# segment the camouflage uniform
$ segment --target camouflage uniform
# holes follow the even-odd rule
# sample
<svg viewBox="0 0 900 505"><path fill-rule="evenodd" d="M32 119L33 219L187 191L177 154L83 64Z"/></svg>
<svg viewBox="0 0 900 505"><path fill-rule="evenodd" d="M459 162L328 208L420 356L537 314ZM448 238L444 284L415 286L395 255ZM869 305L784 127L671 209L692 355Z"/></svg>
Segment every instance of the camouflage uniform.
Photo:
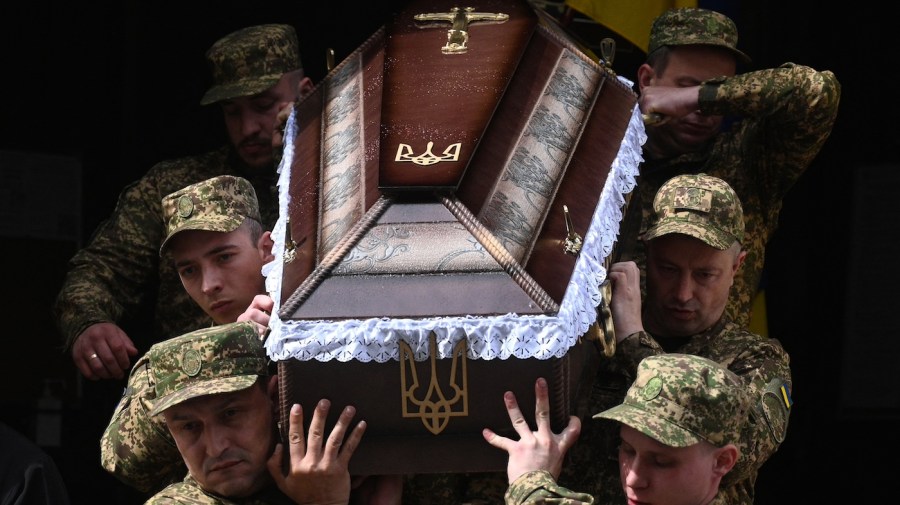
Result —
<svg viewBox="0 0 900 505"><path fill-rule="evenodd" d="M284 505L295 504L292 500L281 493L273 486L262 493L248 498L240 499L227 499L219 496L204 492L195 480L189 476L183 480L185 481L170 485L146 501L144 505Z"/></svg>
<svg viewBox="0 0 900 505"><path fill-rule="evenodd" d="M734 283L726 312L737 324L748 325L753 300L760 282L766 245L777 227L783 198L817 155L831 132L837 114L841 87L832 72L815 70L806 66L788 63L779 67L709 80L702 84L699 94L699 109L705 114L737 117L742 118L700 150L665 159L645 159L640 168L641 173L622 224L622 257L635 260L644 272L645 252L642 242L625 243L645 229L652 210L653 197L665 181L678 174L702 172L726 180L738 194L745 212L746 236L743 245L748 255ZM664 14L653 23L650 47L689 44L710 44L727 48L745 61L747 57L736 49L737 33L733 23L724 16L701 9L678 9Z"/></svg>
<svg viewBox="0 0 900 505"><path fill-rule="evenodd" d="M124 189L112 215L96 229L89 244L70 260L70 269L53 308L57 323L69 349L86 327L103 322L114 322L120 325L135 317L141 307L155 302L153 342L212 324L211 319L188 297L171 265L159 259L158 253L164 230L163 212L160 203L163 197L186 186L220 175L233 175L247 178L252 184L259 199L263 226L270 229L278 217L275 169L250 171L229 146L201 155L162 162L154 166L139 180ZM204 105L231 98L256 94L274 85L285 71L301 69L297 38L293 28L286 25L261 25L240 30L219 40L211 47L206 56L212 70L214 84L201 100Z"/></svg>
<svg viewBox="0 0 900 505"><path fill-rule="evenodd" d="M777 340L759 336L734 322L726 314L711 328L694 336L656 339L644 331L630 335L617 344L615 356L601 363L592 389L590 411L603 410L619 404L640 370L638 363L649 356L679 353L705 357L728 368L744 381L752 395L753 405L737 444L742 456L720 486L719 499L728 504L752 504L758 468L777 450L785 436L790 410L791 375L788 355ZM648 229L644 236L646 240L672 233L678 233L694 237L717 249L724 250L744 237L742 206L734 192L723 180L703 174L677 176L663 184L655 198ZM565 485L593 493L601 503L623 503L625 499L620 483L617 459L618 431L610 424L585 422L578 443L572 448L560 479Z"/></svg>
<svg viewBox="0 0 900 505"><path fill-rule="evenodd" d="M693 355L679 354L667 354L649 357L638 364L636 378L622 402L601 412L593 417L618 421L616 424L606 423L617 430L621 422L670 447L685 447L704 441L720 447L730 443L738 445L752 403L751 395L740 378L714 361ZM557 485L547 471L534 471L521 476L509 486L505 498L506 504L590 504L595 502L591 494L577 493ZM709 505L726 504L718 494ZM599 501L604 504L624 503L624 501Z"/></svg>
<svg viewBox="0 0 900 505"><path fill-rule="evenodd" d="M142 492L157 490L182 478L188 471L162 416L150 416L155 393L148 369L148 356L144 355L135 365L130 373L127 386L100 440L101 462L103 468L124 483Z"/></svg>
<svg viewBox="0 0 900 505"><path fill-rule="evenodd" d="M153 385L156 398L149 413L155 416L159 415L168 408L193 398L213 394L239 391L253 386L261 376L269 376L269 365L264 346L253 323L242 322L223 325L196 331L153 345L147 354L147 360L150 380ZM205 492L189 474L183 481L168 486L148 500L146 504L232 504L265 505L293 503L273 485L254 496L236 501Z"/></svg>
<svg viewBox="0 0 900 505"><path fill-rule="evenodd" d="M143 492L154 490L180 479L187 470L162 417L148 415L156 394L147 367L148 358L145 354L135 365L130 373L127 386L101 439L101 463L104 468L123 482ZM172 237L184 230L200 230L227 233L237 229L246 219L261 220L255 190L245 178L224 175L212 178L189 186L166 196L161 203L166 234L159 251L161 256L165 246Z"/></svg>

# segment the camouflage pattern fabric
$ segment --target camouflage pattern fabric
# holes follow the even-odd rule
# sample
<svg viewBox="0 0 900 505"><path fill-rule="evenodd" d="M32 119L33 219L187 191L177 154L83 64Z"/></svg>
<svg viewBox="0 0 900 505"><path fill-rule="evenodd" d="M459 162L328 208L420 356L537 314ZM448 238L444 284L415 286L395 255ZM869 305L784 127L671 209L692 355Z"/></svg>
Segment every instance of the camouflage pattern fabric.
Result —
<svg viewBox="0 0 900 505"><path fill-rule="evenodd" d="M166 236L160 248L161 255L170 239L181 231L192 230L200 230L227 233L234 231L248 218L260 222L261 218L259 213L257 197L253 186L245 178L226 175L222 175L188 186L165 197L162 202L163 213L166 226Z"/></svg>
<svg viewBox="0 0 900 505"><path fill-rule="evenodd" d="M505 503L509 505L533 505L542 504L567 505L594 504L594 498L588 494L574 492L557 485L549 472L543 471L533 471L522 475L511 484L504 497Z"/></svg>
<svg viewBox="0 0 900 505"><path fill-rule="evenodd" d="M745 234L742 246L748 253L732 287L726 312L739 325L748 326L753 299L758 288L765 257L765 247L777 227L783 198L816 156L829 136L837 114L841 87L832 73L789 63L777 68L756 71L706 82L700 89L700 110L706 114L743 117L731 129L720 134L703 150L667 159L645 160L622 224L623 234L635 230L634 237L646 229L653 213L652 203L659 188L669 179L679 174L702 173L725 180L735 191L743 206ZM626 245L627 237L620 246L622 258L635 260L643 273L646 265L645 250L640 240Z"/></svg>
<svg viewBox="0 0 900 505"><path fill-rule="evenodd" d="M152 403L155 398L155 389L150 381L148 367L149 357L145 354L134 366L129 377L127 388L119 402L110 421L101 438L101 463L104 469L126 484L142 492L155 491L182 479L187 469L162 416L151 416Z"/></svg>
<svg viewBox="0 0 900 505"><path fill-rule="evenodd" d="M698 8L678 8L668 10L656 18L652 24L648 49L648 54L663 46L692 45L709 45L721 47L730 51L744 63L750 63L750 58L737 48L738 38L738 29L732 20L723 14L714 11Z"/></svg>
<svg viewBox="0 0 900 505"><path fill-rule="evenodd" d="M744 231L743 212L740 202L731 187L721 179L702 174L676 176L665 183L656 194L653 205L654 212L649 222L649 228L641 238L645 241L671 233L684 234L698 239L719 250L724 250L743 240Z"/></svg>
<svg viewBox="0 0 900 505"><path fill-rule="evenodd" d="M639 363L636 379L626 394L623 403L594 415L595 420L600 418L614 420L629 426L669 447L687 447L705 441L718 447L731 443L738 444L743 426L746 424L751 395L739 377L712 361L699 356L672 353L648 357Z"/></svg>
<svg viewBox="0 0 900 505"><path fill-rule="evenodd" d="M259 494L250 497L239 499L228 499L205 492L194 479L189 476L181 482L169 485L146 501L144 505L291 505L295 503L284 495L273 485Z"/></svg>
<svg viewBox="0 0 900 505"><path fill-rule="evenodd" d="M148 350L150 378L154 384L156 396L150 415L154 416L177 404L196 397L243 390L253 385L259 377L269 375L266 351L255 325L249 321L221 325L199 330L155 344Z"/></svg>
<svg viewBox="0 0 900 505"><path fill-rule="evenodd" d="M720 485L720 502L728 504L753 504L754 487L759 469L780 446L786 434L790 408L784 403L771 413L774 423L761 413L772 382L783 384L788 395L792 387L788 355L777 340L754 334L725 317L711 329L687 339L657 339L644 332L631 335L618 344L614 358L602 361L591 392L590 410L596 412L604 411L622 403L627 390L635 380L638 365L643 358L668 352L701 356L720 364L740 377L749 390L751 397L751 408L737 445L741 453L739 460ZM618 424L604 419L582 422L582 433L576 445L570 450L559 481L564 486L590 493L601 503L624 503L625 498L619 480L617 449L619 442Z"/></svg>
<svg viewBox="0 0 900 505"><path fill-rule="evenodd" d="M211 46L206 55L207 61L212 74L214 84L201 99L201 105L207 105L223 100L260 93L276 84L284 73L301 69L299 45L296 33L292 26L280 24L269 24L245 28L234 32L220 39Z"/></svg>
<svg viewBox="0 0 900 505"><path fill-rule="evenodd" d="M505 504L510 505L588 505L596 503L613 505L623 503L619 502L595 501L594 497L588 494L575 492L557 485L550 474L544 471L538 471L525 474L511 484L505 498ZM728 502L723 501L721 493L706 505L723 505Z"/></svg>
<svg viewBox="0 0 900 505"><path fill-rule="evenodd" d="M82 331L92 324L103 322L115 322L121 326L136 317L142 307L155 303L154 324L149 336L153 342L212 325L212 321L191 299L185 290L171 262L159 260L159 247L166 233L161 203L163 197L189 185L223 174L246 177L255 188L265 229L271 229L278 216L275 170L250 174L228 146L206 154L162 162L154 166L141 179L125 188L112 215L96 229L90 243L73 256L69 264L70 268L54 305L54 315L68 349ZM142 342L136 340L135 344L141 349Z"/></svg>

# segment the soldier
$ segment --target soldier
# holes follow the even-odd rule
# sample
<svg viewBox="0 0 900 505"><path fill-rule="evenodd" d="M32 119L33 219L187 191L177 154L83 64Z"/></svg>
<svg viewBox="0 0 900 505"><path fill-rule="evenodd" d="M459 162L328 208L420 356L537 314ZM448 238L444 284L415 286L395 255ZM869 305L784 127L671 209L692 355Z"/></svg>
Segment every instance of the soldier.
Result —
<svg viewBox="0 0 900 505"><path fill-rule="evenodd" d="M262 274L262 266L273 260L271 232L263 229L255 189L246 179L233 176L219 176L189 186L165 197L162 202L167 234L160 248L160 258L169 257L187 293L217 324L233 322L248 308L256 297L265 292L265 279Z"/></svg>
<svg viewBox="0 0 900 505"><path fill-rule="evenodd" d="M262 229L256 193L249 181L239 177L224 175L194 184L166 196L161 203L167 233L158 252L163 261L174 265L188 294L218 325L253 319L262 328L268 324L268 313L272 308L271 299L262 294L265 290L262 266L273 259L271 233ZM148 359L145 354L132 369L125 392L101 438L101 462L104 468L123 482L142 492L157 490L184 474L184 467L173 440L160 416L153 417L148 414L154 397L146 364Z"/></svg>
<svg viewBox="0 0 900 505"><path fill-rule="evenodd" d="M355 413L353 406L345 407L331 433L324 441L324 424L330 405L327 400L321 400L314 411L308 442L303 434L303 412L299 405L293 405L289 418L290 469L286 476L282 471L283 450L276 433L277 377L270 373L271 366L256 326L247 321L199 330L155 344L148 350L148 367L155 394L151 415L162 415L189 472L182 482L171 484L148 500L147 504L168 504L177 503L208 504L243 503L260 505L290 503L348 503L351 483L348 467L349 461L366 428L365 421L358 422L344 441L344 437Z"/></svg>
<svg viewBox="0 0 900 505"><path fill-rule="evenodd" d="M718 12L694 8L667 10L652 24L647 60L637 71L640 110L648 117L659 120L658 124L648 124L637 188L633 193L621 228L619 249L623 260L635 260L643 270L646 252L637 237L648 225L652 212L653 197L664 182L677 175L702 172L723 179L732 186L743 204L746 230L743 246L747 254L744 267L735 280L727 311L733 320L744 327L749 325L752 304L760 282L766 245L776 228L784 197L817 155L831 132L839 106L840 86L833 73L791 63L774 68L736 74L738 63L749 63L749 57L737 48L738 32L732 20Z"/></svg>
<svg viewBox="0 0 900 505"><path fill-rule="evenodd" d="M90 243L72 258L69 271L56 301L54 312L75 364L84 377L92 380L124 377L139 349L120 326L156 295L154 327L151 337L156 341L209 325L213 321L188 298L171 264L159 261L158 252L165 230L161 201L164 196L191 184L219 175L235 175L247 178L257 191L264 228L271 229L277 217L273 142L280 142L278 137L273 138L277 113L313 89L311 81L303 74L295 30L287 25L273 24L249 27L230 34L215 42L206 54L212 73L214 83L201 100L201 105L220 104L230 144L206 154L159 163L121 193L116 210L95 232Z"/></svg>
<svg viewBox="0 0 900 505"><path fill-rule="evenodd" d="M752 398L739 376L713 361L689 354L664 354L645 358L638 366L636 379L621 404L596 414L593 418L615 421L609 425L619 434L618 461L620 486L631 503L690 503L700 505L719 503L718 491L722 480L744 456L739 449L742 428L746 424ZM524 419L513 394L508 391L504 399L512 423L520 437L518 442L499 436L486 429L484 435L489 444L509 452L508 475L510 485L505 497L506 504L548 503L587 504L595 502L591 494L573 492L556 484L566 452L579 436L580 420L572 415L568 426L558 435L551 432L547 383L540 378L535 385L537 431L533 432Z"/></svg>
<svg viewBox="0 0 900 505"><path fill-rule="evenodd" d="M646 294L642 304L639 272L635 262L614 263L608 273L613 288L611 307L617 341L615 355L601 363L590 401L592 411L604 410L621 402L626 390L634 381L638 363L648 356L670 353L692 354L708 358L726 367L740 377L752 395L752 407L739 439L735 441L743 457L723 481L717 503L748 504L753 502L755 482L759 468L779 447L785 436L791 405L791 376L788 356L778 341L755 334L730 319L725 310L733 280L748 254L742 250L744 235L743 210L735 192L724 180L703 174L676 176L662 185L654 200L650 226L642 237L647 251ZM620 503L626 500L618 483L616 455L617 433L601 423L584 423L581 442L570 451L571 461L559 479L568 487L589 491L602 503Z"/></svg>

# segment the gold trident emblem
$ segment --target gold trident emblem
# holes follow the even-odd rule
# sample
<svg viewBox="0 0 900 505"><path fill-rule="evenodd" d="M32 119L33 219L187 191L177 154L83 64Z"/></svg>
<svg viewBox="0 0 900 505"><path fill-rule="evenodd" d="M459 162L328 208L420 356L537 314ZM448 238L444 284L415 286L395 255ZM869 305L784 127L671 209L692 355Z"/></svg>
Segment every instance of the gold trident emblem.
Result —
<svg viewBox="0 0 900 505"><path fill-rule="evenodd" d="M470 7L463 8L453 7L449 13L426 13L414 15L414 20L420 21L450 22L451 26L447 35L447 42L442 48L442 54L461 54L467 52L468 30L469 24L475 22L486 22L501 23L507 21L510 15L503 13L486 13L474 12L474 8Z"/></svg>
<svg viewBox="0 0 900 505"><path fill-rule="evenodd" d="M409 144L399 144L397 152L395 156L395 161L400 162L411 162L418 165L427 166L446 161L454 162L459 160L459 156L461 147L461 143L456 143L447 147L440 156L435 155L432 151L435 142L429 141L426 148L425 152L418 154L414 154L413 149Z"/></svg>
<svg viewBox="0 0 900 505"><path fill-rule="evenodd" d="M432 332L429 337L430 359L430 379L426 393L422 399L415 398L420 382L412 350L406 342L400 341L401 391L402 414L404 418L420 418L428 431L436 435L445 429L451 417L468 416L468 409L466 340L461 340L453 349L450 375L447 386L453 391L452 396L448 399L438 380L436 362L436 335ZM455 404L461 404L461 411L452 411Z"/></svg>

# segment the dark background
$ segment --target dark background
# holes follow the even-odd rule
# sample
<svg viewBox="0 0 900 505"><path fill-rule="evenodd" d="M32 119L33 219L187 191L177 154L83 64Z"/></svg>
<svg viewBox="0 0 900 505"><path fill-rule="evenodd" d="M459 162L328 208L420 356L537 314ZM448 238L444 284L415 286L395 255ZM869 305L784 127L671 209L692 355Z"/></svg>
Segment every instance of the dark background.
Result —
<svg viewBox="0 0 900 505"><path fill-rule="evenodd" d="M0 127L0 239L3 306L6 310L5 343L0 354L0 419L34 439L55 458L75 503L140 503L140 498L99 469L98 439L124 384L82 382L68 355L63 353L49 309L65 274L66 262L114 207L119 190L160 160L203 152L225 141L218 109L199 107L198 100L210 83L203 55L214 39L243 26L282 21L297 26L307 72L316 82L325 75L325 48L334 48L338 62L372 34L401 2L364 3L251 2L143 2L129 0L115 3L45 2L7 2L0 9L2 105ZM900 352L898 340L897 253L898 124L899 112L895 89L898 63L894 19L867 2L832 10L815 1L766 1L716 3L736 19L741 35L739 46L754 58L750 70L791 61L834 72L843 85L841 107L831 138L784 203L780 228L770 245L765 281L769 335L780 339L792 357L795 405L786 442L760 472L757 503L789 503L827 492L830 502L885 499L897 465L889 464L899 449L900 382L893 367ZM643 56L621 40L614 68L630 79ZM572 25L589 45L600 39L593 27Z"/></svg>

